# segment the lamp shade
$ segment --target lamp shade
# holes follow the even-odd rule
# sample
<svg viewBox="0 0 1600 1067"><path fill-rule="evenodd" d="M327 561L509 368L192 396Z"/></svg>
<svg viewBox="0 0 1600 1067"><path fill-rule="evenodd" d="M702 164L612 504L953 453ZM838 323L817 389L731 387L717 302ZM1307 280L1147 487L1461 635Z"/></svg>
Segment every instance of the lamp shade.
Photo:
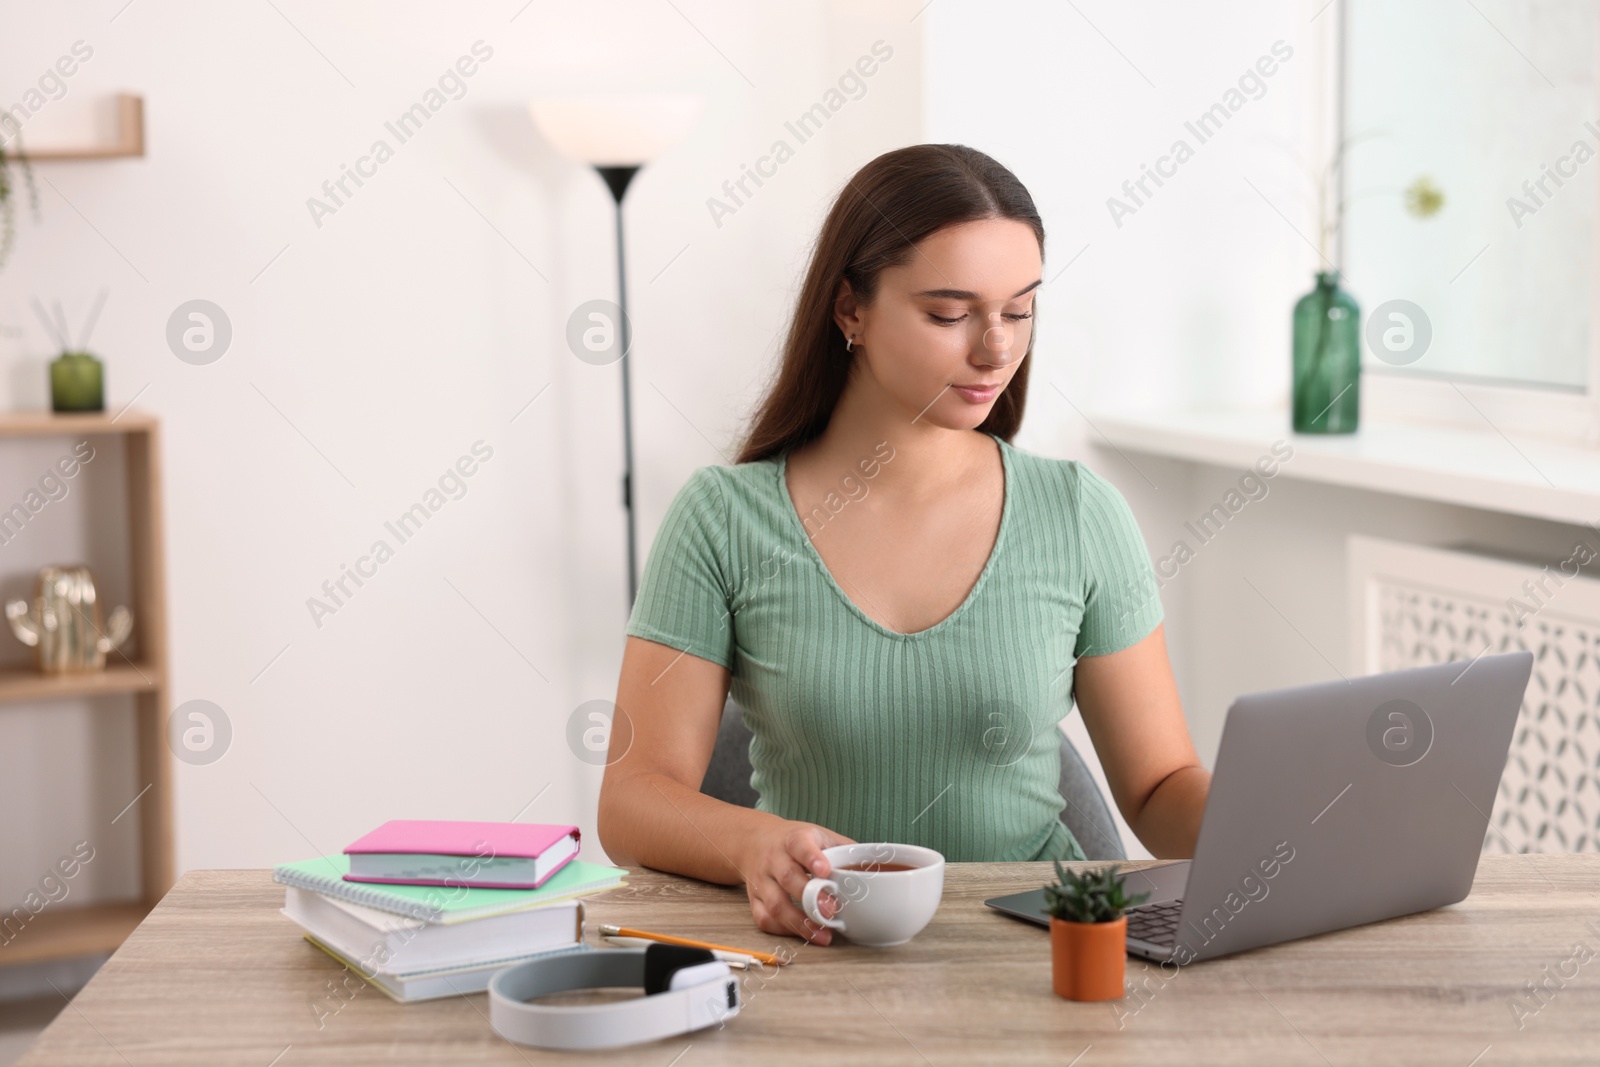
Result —
<svg viewBox="0 0 1600 1067"><path fill-rule="evenodd" d="M530 115L543 136L562 154L574 160L596 166L640 166L653 160L686 136L698 119L702 102L699 97L687 95L616 95L537 98L529 102Z"/></svg>

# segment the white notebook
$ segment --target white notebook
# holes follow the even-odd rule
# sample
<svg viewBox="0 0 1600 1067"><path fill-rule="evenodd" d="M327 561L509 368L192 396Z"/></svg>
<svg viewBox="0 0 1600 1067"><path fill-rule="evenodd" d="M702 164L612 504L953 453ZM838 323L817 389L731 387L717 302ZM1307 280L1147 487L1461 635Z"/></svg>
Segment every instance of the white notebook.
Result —
<svg viewBox="0 0 1600 1067"><path fill-rule="evenodd" d="M304 935L306 940L355 972L358 976L396 1001L407 1003L482 992L486 990L493 975L506 968L538 957L593 950L588 945L580 943L551 951L501 960L469 968L445 968L399 975L374 974L363 970L356 963L308 933Z"/></svg>
<svg viewBox="0 0 1600 1067"><path fill-rule="evenodd" d="M364 974L396 975L445 967L471 967L492 961L570 946L582 941L584 914L582 901L576 898L469 922L447 925L428 923L290 886L282 913L320 941L352 962Z"/></svg>

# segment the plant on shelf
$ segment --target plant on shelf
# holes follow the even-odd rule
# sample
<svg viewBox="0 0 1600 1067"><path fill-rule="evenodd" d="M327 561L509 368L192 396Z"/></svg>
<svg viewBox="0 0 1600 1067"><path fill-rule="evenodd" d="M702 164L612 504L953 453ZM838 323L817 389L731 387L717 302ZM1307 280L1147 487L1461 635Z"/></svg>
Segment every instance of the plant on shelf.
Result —
<svg viewBox="0 0 1600 1067"><path fill-rule="evenodd" d="M30 162L22 151L20 133L16 133L9 144L0 143L0 269L8 259L16 238L16 208L14 198L17 187L12 164L17 163L25 181L31 209L36 222L39 218L39 202ZM0 131L5 126L0 122Z"/></svg>
<svg viewBox="0 0 1600 1067"><path fill-rule="evenodd" d="M1059 860L1055 862L1057 882L1044 886L1045 908L1050 917L1053 989L1059 996L1076 1001L1101 1001L1123 997L1126 947L1126 910L1144 902L1149 893L1129 895L1116 865L1081 872L1065 869Z"/></svg>

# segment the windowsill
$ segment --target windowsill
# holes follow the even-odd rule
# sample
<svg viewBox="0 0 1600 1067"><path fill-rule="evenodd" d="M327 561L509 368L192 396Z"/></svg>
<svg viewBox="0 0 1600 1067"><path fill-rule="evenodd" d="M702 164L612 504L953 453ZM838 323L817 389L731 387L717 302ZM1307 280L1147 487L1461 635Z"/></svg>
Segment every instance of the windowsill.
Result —
<svg viewBox="0 0 1600 1067"><path fill-rule="evenodd" d="M1282 439L1294 447L1293 457L1279 466L1281 475L1308 481L1357 488L1572 524L1600 523L1600 449L1518 438L1511 441L1492 429L1478 431L1444 426L1368 420L1356 435L1293 435L1285 411L1205 409L1152 413L1090 413L1092 427L1119 449L1233 468L1246 468L1270 452L1271 444Z"/></svg>

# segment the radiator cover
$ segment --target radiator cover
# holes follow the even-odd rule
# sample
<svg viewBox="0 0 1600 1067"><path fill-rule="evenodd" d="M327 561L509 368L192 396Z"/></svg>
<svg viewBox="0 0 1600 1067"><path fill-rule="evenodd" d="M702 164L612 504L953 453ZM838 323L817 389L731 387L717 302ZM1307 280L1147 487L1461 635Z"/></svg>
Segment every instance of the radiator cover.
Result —
<svg viewBox="0 0 1600 1067"><path fill-rule="evenodd" d="M1433 548L1356 536L1347 543L1354 671L1365 674L1474 658L1484 654L1524 650L1533 653L1534 664L1483 847L1492 852L1600 852L1600 579L1600 558L1581 566L1583 552L1551 561L1548 568L1471 551ZM1600 536L1587 530L1586 552L1600 554Z"/></svg>

